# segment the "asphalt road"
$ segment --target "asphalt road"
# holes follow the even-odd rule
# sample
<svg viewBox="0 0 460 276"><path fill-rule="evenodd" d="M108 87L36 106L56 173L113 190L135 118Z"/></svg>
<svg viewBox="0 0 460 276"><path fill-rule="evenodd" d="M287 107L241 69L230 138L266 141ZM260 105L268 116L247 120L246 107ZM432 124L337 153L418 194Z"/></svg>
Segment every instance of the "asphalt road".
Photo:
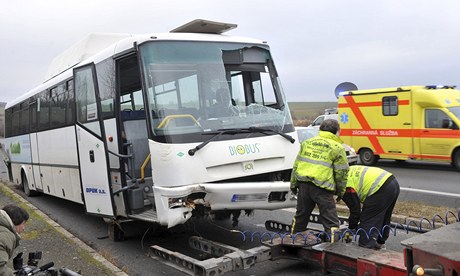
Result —
<svg viewBox="0 0 460 276"><path fill-rule="evenodd" d="M221 221L217 222L203 219L199 220L193 219L185 225L173 228L167 231L154 231L149 225L141 223L126 224L126 240L122 242L113 242L107 238L106 225L101 218L85 215L83 206L44 195L27 199L32 203L70 232L95 249L108 259L114 261L117 266L126 270L129 275L186 275L166 265L160 260L154 260L148 256L150 246L158 245L172 251L176 251L192 257L197 258L199 253L187 247L189 236L198 236L229 245L242 249L249 249L262 245L257 237L254 241L244 241L240 233L231 233L231 221ZM294 260L278 260L261 263L250 269L226 274L226 275L322 275L318 267ZM256 211L253 216L241 216L237 230L262 233L266 231L264 227L265 221L269 219L289 223L293 215L293 210L281 210L277 211ZM408 234L403 231L397 231L396 236L391 236L387 244L388 248L397 251L402 251L401 241L413 236L413 232Z"/></svg>
<svg viewBox="0 0 460 276"><path fill-rule="evenodd" d="M148 256L150 246L155 244L171 250L183 253L193 257L197 256L197 252L188 248L188 237L193 236L198 236L244 249L252 248L260 245L260 240L244 241L241 234L230 232L232 228L230 221L192 220L185 225L173 228L167 231L159 231L146 224L136 223L126 225L126 240L122 242L113 242L108 239L106 225L101 218L86 215L84 207L74 203L44 195L28 198L28 200L70 232L95 249L118 266L125 269L131 275L186 275L166 265L161 261L155 260ZM402 187L409 188L436 190L449 194L459 194L458 172L445 165L431 165L408 162L402 164L394 162L380 162L378 165L394 173L398 179ZM277 261L267 261L248 270L231 273L226 275L322 275L317 267L293 260L281 260ZM241 216L237 230L264 233L264 222L269 219L289 223L293 215L293 210L281 210L277 211L256 211L254 216ZM388 242L388 248L397 251L403 250L400 242L414 235L399 230L395 236L391 236ZM428 203L447 202L443 196L434 194L425 199ZM1 177L5 179L3 168Z"/></svg>
<svg viewBox="0 0 460 276"><path fill-rule="evenodd" d="M165 231L155 231L147 224L139 223L125 224L126 240L122 242L113 242L107 238L106 225L101 218L85 215L83 206L44 195L27 199L32 203L70 232L95 249L108 259L113 260L118 267L126 269L129 275L186 275L148 256L150 246L158 245L173 251L180 252L196 258L198 253L188 247L188 237L193 236L200 236L212 240L244 249L251 248L262 245L257 238L254 242L244 241L240 233L230 233L231 228L231 221L213 222L209 220L192 220L188 224ZM313 267L291 260L283 260L274 262L268 262L249 270L231 273L227 275L258 275L262 274L273 275L304 275L308 273L312 275L320 275L317 267ZM241 218L238 229L242 231L255 231L264 232L265 230L261 227L267 218L288 221L293 217L291 212L276 211L278 212L259 212L254 216Z"/></svg>
<svg viewBox="0 0 460 276"><path fill-rule="evenodd" d="M403 201L413 201L438 206L444 206L455 209L460 208L460 172L454 169L451 165L447 164L412 161L404 161L406 162L382 160L375 165L394 173L402 189L398 200Z"/></svg>
<svg viewBox="0 0 460 276"><path fill-rule="evenodd" d="M378 166L391 172L397 177L402 187L422 189L423 190L430 190L440 192L453 193L460 194L460 182L459 180L460 172L454 169L451 165L442 163L432 163L412 161L407 161L403 162L397 161L383 160L378 162L376 166Z"/></svg>

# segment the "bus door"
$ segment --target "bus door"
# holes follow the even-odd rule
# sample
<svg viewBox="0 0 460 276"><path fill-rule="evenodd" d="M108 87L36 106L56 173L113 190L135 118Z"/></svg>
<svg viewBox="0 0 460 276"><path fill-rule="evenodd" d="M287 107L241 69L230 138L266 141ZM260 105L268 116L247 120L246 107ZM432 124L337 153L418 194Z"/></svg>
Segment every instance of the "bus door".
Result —
<svg viewBox="0 0 460 276"><path fill-rule="evenodd" d="M108 154L100 102L98 88L94 63L86 66L74 69L74 84L76 103L76 111L77 119L76 130L80 171L80 176L84 200L87 213L104 216L114 216L115 212L112 197L112 188L110 183Z"/></svg>
<svg viewBox="0 0 460 276"><path fill-rule="evenodd" d="M35 188L40 191L43 191L41 172L39 162L40 164L39 153L39 148L37 128L38 123L37 120L37 114L40 109L39 106L40 102L40 98L37 97L30 101L29 106L29 118L31 131L30 138L30 143L32 162L33 179L33 183L29 184L35 184Z"/></svg>
<svg viewBox="0 0 460 276"><path fill-rule="evenodd" d="M32 179L29 180L34 182L29 184L35 184L35 188L40 191L42 191L43 190L41 178L41 173L39 163L38 148L38 144L37 133L31 133L30 137L32 161L33 181Z"/></svg>

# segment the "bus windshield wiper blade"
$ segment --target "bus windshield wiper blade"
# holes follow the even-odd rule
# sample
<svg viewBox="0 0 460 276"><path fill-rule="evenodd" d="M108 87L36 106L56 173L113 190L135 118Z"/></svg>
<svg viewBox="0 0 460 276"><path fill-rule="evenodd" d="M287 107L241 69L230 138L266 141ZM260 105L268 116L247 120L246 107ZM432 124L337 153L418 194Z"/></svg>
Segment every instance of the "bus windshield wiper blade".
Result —
<svg viewBox="0 0 460 276"><path fill-rule="evenodd" d="M224 129L220 129L216 132L209 132L205 134L214 134L212 137L202 142L202 143L191 149L188 152L189 155L192 156L199 150L206 146L207 144L216 139L223 134L229 134L233 135L235 134L242 133L261 132L259 133L269 132L277 134L283 137L292 143L294 143L295 139L285 133L270 129L254 127L251 127L247 128L240 128Z"/></svg>
<svg viewBox="0 0 460 276"><path fill-rule="evenodd" d="M279 131L267 128L251 127L250 127L246 129L241 129L243 130L247 130L251 132L262 132L260 133L269 132L274 133L279 135L286 139L293 144L295 141L296 140L292 137L291 136Z"/></svg>
<svg viewBox="0 0 460 276"><path fill-rule="evenodd" d="M192 156L199 150L205 146L210 142L214 140L223 134L229 134L234 135L234 134L247 132L249 131L245 129L234 128L230 129L219 129L218 131L212 132L208 132L204 134L214 134L212 137L204 141L200 144L193 148L188 151L188 153L191 157Z"/></svg>

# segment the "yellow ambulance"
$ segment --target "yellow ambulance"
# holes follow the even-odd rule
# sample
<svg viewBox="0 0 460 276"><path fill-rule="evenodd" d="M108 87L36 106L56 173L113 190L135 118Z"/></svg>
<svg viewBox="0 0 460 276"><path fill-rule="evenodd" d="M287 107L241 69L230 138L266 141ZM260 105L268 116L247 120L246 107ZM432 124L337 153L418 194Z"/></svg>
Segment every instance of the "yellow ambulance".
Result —
<svg viewBox="0 0 460 276"><path fill-rule="evenodd" d="M453 86L403 86L401 87L366 90L345 91L338 94L338 112L341 129L340 136L345 143L353 147L358 152L362 165L373 165L380 158L398 160L423 160L450 163L460 171L460 90L455 90Z"/></svg>

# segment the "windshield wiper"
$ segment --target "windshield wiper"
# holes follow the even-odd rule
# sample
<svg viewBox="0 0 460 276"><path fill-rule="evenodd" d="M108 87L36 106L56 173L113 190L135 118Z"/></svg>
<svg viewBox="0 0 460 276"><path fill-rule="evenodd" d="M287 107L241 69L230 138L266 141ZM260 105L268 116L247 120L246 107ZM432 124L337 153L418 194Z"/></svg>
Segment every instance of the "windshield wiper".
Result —
<svg viewBox="0 0 460 276"><path fill-rule="evenodd" d="M250 127L246 129L250 131L251 132L258 132L262 133L269 132L277 134L281 136L293 144L295 141L295 139L289 135L286 134L280 131L275 130L266 128L252 127Z"/></svg>
<svg viewBox="0 0 460 276"><path fill-rule="evenodd" d="M202 142L202 143L191 149L188 152L189 155L192 156L199 150L206 146L207 144L216 139L220 136L224 134L229 134L234 135L240 133L251 133L258 132L263 133L268 132L275 133L283 137L292 143L296 140L289 135L288 135L282 132L270 129L254 127L251 127L247 128L240 128L224 129L220 129L216 132L208 132L204 134L214 134L212 137Z"/></svg>
<svg viewBox="0 0 460 276"><path fill-rule="evenodd" d="M212 137L204 141L200 144L196 146L196 147L189 150L188 153L191 157L192 156L199 150L205 146L210 142L214 140L223 134L233 134L231 135L244 132L239 129L233 129L220 129L216 132L209 132L203 133L208 135L210 134L214 134Z"/></svg>

